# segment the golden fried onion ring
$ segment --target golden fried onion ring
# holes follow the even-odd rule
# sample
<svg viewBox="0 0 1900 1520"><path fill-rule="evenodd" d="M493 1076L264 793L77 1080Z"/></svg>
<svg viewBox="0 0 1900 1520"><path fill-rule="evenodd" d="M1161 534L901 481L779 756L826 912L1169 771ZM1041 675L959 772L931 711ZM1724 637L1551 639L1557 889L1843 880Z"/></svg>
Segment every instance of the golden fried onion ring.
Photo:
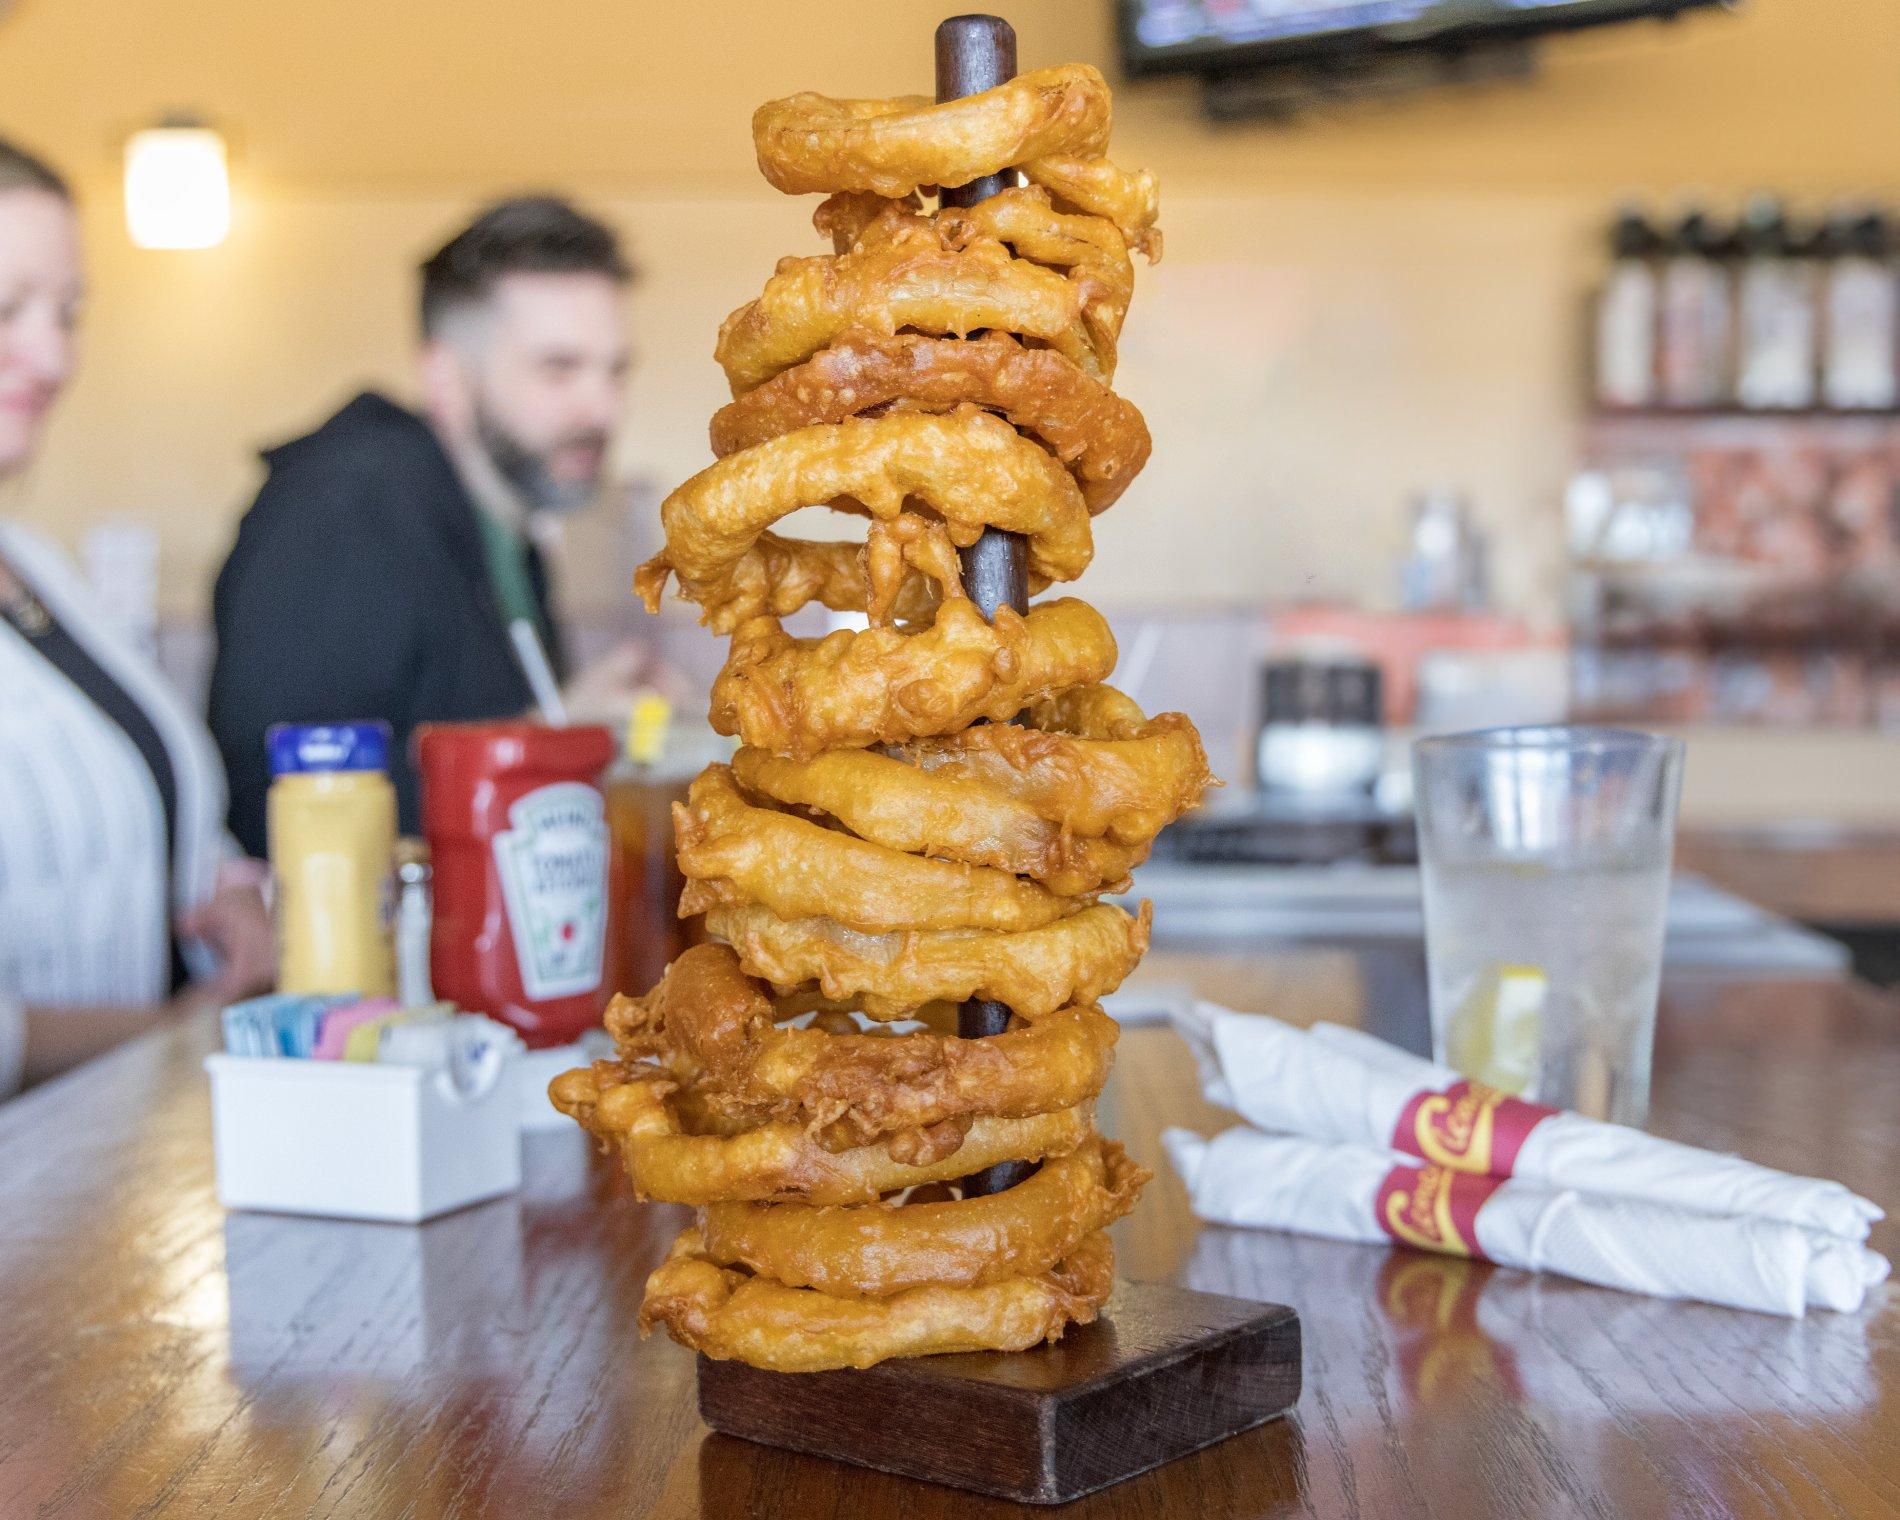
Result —
<svg viewBox="0 0 1900 1520"><path fill-rule="evenodd" d="M1047 1161L1029 1180L999 1195L937 1202L874 1205L851 1213L802 1204L716 1204L701 1211L703 1254L721 1266L740 1266L793 1287L809 1287L830 1294L882 1297L932 1283L968 1287L1046 1272L1073 1253L1082 1242L1126 1213L1151 1173L1128 1158L1121 1146L1095 1137L1064 1156Z"/></svg>
<svg viewBox="0 0 1900 1520"><path fill-rule="evenodd" d="M1141 246L1158 218L1158 191L1151 173L1122 170L1103 157L1112 124L1109 89L1098 71L1086 65L1065 65L1026 73L989 91L940 104L919 96L874 100L839 100L808 92L767 103L754 114L753 135L761 170L774 187L787 193L859 191L900 199L932 185L959 185L1015 167L1069 207L1113 221L1132 245Z"/></svg>
<svg viewBox="0 0 1900 1520"><path fill-rule="evenodd" d="M1162 827L1195 804L1213 781L1197 730L1184 714L1172 713L1145 720L1136 704L1109 686L1080 686L1029 704L1025 722L989 724L894 746L893 754L955 782L979 784L1002 791L1045 817L1057 817L1076 835L1135 845L1152 840Z"/></svg>
<svg viewBox="0 0 1900 1520"><path fill-rule="evenodd" d="M673 807L680 870L689 881L711 883L724 901L759 902L784 918L824 914L868 934L913 929L983 928L1008 933L1034 928L1062 916L1070 904L1044 888L1003 871L901 854L795 815L747 802L727 766L713 765L692 782L687 801Z"/></svg>
<svg viewBox="0 0 1900 1520"><path fill-rule="evenodd" d="M922 1033L901 1038L781 1026L772 1000L743 972L730 946L708 943L688 949L669 968L660 985L643 999L625 999L610 1017L622 1057L666 1058L693 1080L774 1118L798 1119L834 1152L869 1143L886 1136L978 1116L1022 1117L1072 1107L1092 1098L1106 1078L1117 1033L1114 1022L1092 1005L1065 1007L983 1040Z"/></svg>
<svg viewBox="0 0 1900 1520"><path fill-rule="evenodd" d="M704 1255L700 1231L690 1229L677 1240L667 1261L649 1277L639 1319L643 1333L662 1323L674 1339L713 1359L733 1359L786 1372L869 1367L892 1357L987 1349L1020 1350L1060 1338L1067 1325L1092 1321L1113 1285L1113 1250L1105 1234L1087 1236L1069 1258L1047 1272L970 1287L924 1284L883 1299L840 1297L720 1267Z"/></svg>
<svg viewBox="0 0 1900 1520"><path fill-rule="evenodd" d="M1034 605L1025 616L1003 608L992 622L964 598L944 602L928 630L910 635L891 628L836 632L816 641L788 635L775 617L757 616L738 626L727 662L713 684L711 718L714 729L765 749L802 757L830 748L901 742L916 736L943 736L979 720L1007 720L1023 707L1078 684L1101 681L1112 670L1117 648L1105 619L1085 602L1063 597Z"/></svg>
<svg viewBox="0 0 1900 1520"><path fill-rule="evenodd" d="M1148 841L1127 844L1075 834L1060 816L1050 819L1002 789L865 750L832 750L801 761L747 746L733 757L732 772L745 793L823 814L858 837L895 851L950 860L1030 877L1059 896L1078 897L1105 890L1125 891L1129 871L1146 857Z"/></svg>
<svg viewBox="0 0 1900 1520"><path fill-rule="evenodd" d="M722 324L714 353L736 397L815 354L853 326L891 334L905 328L960 337L981 329L997 329L1042 341L1093 375L1104 368L1081 320L1081 298L1076 286L1058 272L1010 255L999 244L965 250L933 249L905 240L846 254L785 258L757 299L733 311Z"/></svg>
<svg viewBox="0 0 1900 1520"><path fill-rule="evenodd" d="M1029 349L1003 332L972 341L847 329L829 347L722 408L712 419L711 440L715 454L726 456L815 423L834 422L894 402L915 410L950 410L967 402L1002 413L1011 424L1033 436L1073 469L1091 515L1101 513L1121 495L1148 458L1151 438L1138 410L1059 355L1045 349Z"/></svg>
<svg viewBox="0 0 1900 1520"><path fill-rule="evenodd" d="M1147 171L1126 171L1106 159L1062 154L1048 156L1023 165L1025 176L1048 191L1058 206L1106 219L1115 225L1130 246L1155 263L1162 257L1162 235L1155 225L1159 215L1159 188L1154 176Z"/></svg>
<svg viewBox="0 0 1900 1520"><path fill-rule="evenodd" d="M927 506L953 546L968 546L989 526L1023 534L1027 540L1030 572L1046 581L1072 580L1087 566L1093 549L1087 510L1078 486L1059 461L1000 418L970 407L945 414L906 412L806 426L727 456L680 485L661 505L666 548L642 569L638 584L651 605L670 571L687 599L712 608L731 600L734 577L754 583L765 577L744 571L766 528L805 506L848 499L881 523L896 520L911 499Z"/></svg>
<svg viewBox="0 0 1900 1520"><path fill-rule="evenodd" d="M1034 186L1005 189L972 208L940 211L935 220L939 233L951 248L977 248L992 240L1009 248L1017 257L1065 271L1077 291L1082 318L1103 375L1113 375L1118 339L1133 290L1134 276L1125 241L1113 226L1099 218L1057 211L1045 191Z"/></svg>
<svg viewBox="0 0 1900 1520"><path fill-rule="evenodd" d="M908 250L980 251L993 257L999 248L1039 266L1063 272L1075 287L1081 315L1102 375L1113 374L1117 341L1132 293L1134 277L1126 240L1116 227L1103 218L1058 209L1045 189L1033 185L1003 189L976 206L926 213L909 201L886 201L850 191L827 199L814 215L814 225L831 235L836 253L864 256L879 248L898 247Z"/></svg>
<svg viewBox="0 0 1900 1520"><path fill-rule="evenodd" d="M725 579L718 596L700 602L703 623L717 633L729 634L738 624L756 616L786 617L812 602L839 611L866 611L872 598L864 546L853 542L789 539L764 531ZM663 553L642 564L636 572L635 587L649 611L658 612L671 568Z"/></svg>
<svg viewBox="0 0 1900 1520"><path fill-rule="evenodd" d="M963 597L957 551L941 525L909 512L887 521L872 521L865 544L787 538L766 531L713 592L701 600L701 622L717 633L728 634L753 617L785 617L814 601L833 610L866 612L873 627L889 627L894 621L927 625L943 600ZM641 565L634 584L649 608L657 612L671 571L662 554ZM1044 579L1031 576L1033 591L1047 589Z"/></svg>
<svg viewBox="0 0 1900 1520"><path fill-rule="evenodd" d="M890 242L897 231L923 226L926 220L924 208L916 194L890 200L868 192L841 191L826 197L813 212L812 221L815 230L831 242L835 254L849 253L868 237L875 242Z"/></svg>
<svg viewBox="0 0 1900 1520"><path fill-rule="evenodd" d="M751 1125L719 1124L699 1134L687 1127L696 1110L677 1100L678 1081L650 1066L601 1062L557 1076L548 1091L554 1105L603 1140L618 1147L637 1196L651 1201L706 1204L729 1201L799 1201L825 1205L861 1205L916 1184L951 1181L1004 1160L1039 1160L1071 1151L1090 1136L1092 1103L1021 1117L978 1117L970 1124L960 1146L933 1160L913 1164L892 1157L889 1146L876 1143L836 1152L828 1150L801 1125L784 1119Z"/></svg>
<svg viewBox="0 0 1900 1520"><path fill-rule="evenodd" d="M927 186L957 186L1056 153L1098 156L1107 146L1111 125L1111 96L1101 73L1089 65L1069 64L1024 73L993 89L939 104L917 96L882 99L834 99L808 91L764 104L754 113L752 129L761 172L776 189L791 194L854 189L897 198Z"/></svg>
<svg viewBox="0 0 1900 1520"><path fill-rule="evenodd" d="M758 906L716 906L706 916L707 931L732 945L747 973L770 982L786 998L814 987L832 1005L857 1009L873 1019L915 1018L921 1005L982 999L1001 1003L1027 1018L1039 1017L1071 1003L1092 1003L1114 991L1136 966L1147 947L1152 911L1145 902L1135 917L1110 904L1095 904L1035 929L1009 935L966 930L878 935L864 935L827 918L782 919Z"/></svg>

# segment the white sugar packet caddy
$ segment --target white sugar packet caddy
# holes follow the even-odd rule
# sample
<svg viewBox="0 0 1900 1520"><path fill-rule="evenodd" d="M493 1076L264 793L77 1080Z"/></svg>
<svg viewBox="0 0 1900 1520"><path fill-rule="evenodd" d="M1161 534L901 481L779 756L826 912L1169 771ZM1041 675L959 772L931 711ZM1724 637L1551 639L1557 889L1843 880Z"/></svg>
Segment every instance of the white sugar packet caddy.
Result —
<svg viewBox="0 0 1900 1520"><path fill-rule="evenodd" d="M1258 1129L1390 1150L1409 1105L1421 1093L1441 1093L1463 1080L1458 1073L1353 1029L1322 1023L1303 1031L1269 1016L1236 1012L1198 999L1173 1010L1173 1025L1195 1051L1206 1099L1236 1112ZM1527 1182L1646 1200L1707 1213L1752 1215L1862 1241L1883 1210L1836 1182L1793 1175L1567 1112L1546 1111L1525 1134L1507 1174Z"/></svg>
<svg viewBox="0 0 1900 1520"><path fill-rule="evenodd" d="M1464 1179L1490 1190L1466 1225L1465 1248L1501 1265L1560 1274L1604 1287L1794 1317L1810 1306L1841 1311L1859 1309L1868 1288L1888 1276L1887 1260L1858 1243L1777 1220L1714 1215L1631 1198L1590 1195L1514 1179ZM1285 1230L1349 1241L1389 1244L1396 1238L1379 1221L1393 1171L1426 1173L1371 1147L1325 1143L1237 1126L1210 1141L1182 1128L1164 1131L1164 1148L1188 1188L1196 1216L1210 1223Z"/></svg>
<svg viewBox="0 0 1900 1520"><path fill-rule="evenodd" d="M448 1067L210 1054L205 1063L211 1079L213 1131L218 1198L225 1208L413 1223L517 1190L521 1181L521 1097L511 1052L495 1052L471 1074Z"/></svg>

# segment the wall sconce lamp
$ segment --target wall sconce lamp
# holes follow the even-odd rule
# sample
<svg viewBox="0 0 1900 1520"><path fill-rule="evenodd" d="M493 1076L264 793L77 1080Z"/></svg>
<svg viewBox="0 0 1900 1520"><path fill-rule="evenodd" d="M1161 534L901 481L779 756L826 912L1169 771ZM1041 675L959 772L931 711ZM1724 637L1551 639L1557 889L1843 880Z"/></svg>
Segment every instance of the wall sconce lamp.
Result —
<svg viewBox="0 0 1900 1520"><path fill-rule="evenodd" d="M231 199L226 146L218 131L192 119L172 118L132 134L126 144L124 171L125 210L132 244L144 249L204 249L222 244L231 227Z"/></svg>

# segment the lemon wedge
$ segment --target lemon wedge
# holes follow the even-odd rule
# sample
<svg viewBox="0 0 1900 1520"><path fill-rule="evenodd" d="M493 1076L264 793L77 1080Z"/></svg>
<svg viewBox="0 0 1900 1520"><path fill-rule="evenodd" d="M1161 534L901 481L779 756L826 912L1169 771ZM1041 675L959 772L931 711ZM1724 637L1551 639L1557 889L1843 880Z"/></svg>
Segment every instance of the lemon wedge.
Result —
<svg viewBox="0 0 1900 1520"><path fill-rule="evenodd" d="M1537 1073L1543 1011L1550 983L1540 967L1498 964L1484 972L1450 1018L1446 1046L1450 1062L1462 1075L1520 1097L1534 1087Z"/></svg>

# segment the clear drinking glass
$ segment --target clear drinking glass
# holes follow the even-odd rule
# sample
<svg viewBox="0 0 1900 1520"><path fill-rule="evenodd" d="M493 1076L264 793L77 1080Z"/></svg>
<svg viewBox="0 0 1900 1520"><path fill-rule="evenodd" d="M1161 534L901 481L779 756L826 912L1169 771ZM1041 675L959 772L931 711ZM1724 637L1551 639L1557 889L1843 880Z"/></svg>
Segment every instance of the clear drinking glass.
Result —
<svg viewBox="0 0 1900 1520"><path fill-rule="evenodd" d="M1678 740L1605 728L1558 726L1496 729L1421 739L1413 746L1434 1055L1466 1075L1530 1099L1620 1123L1641 1125L1647 1113L1654 1025L1683 747Z"/></svg>

